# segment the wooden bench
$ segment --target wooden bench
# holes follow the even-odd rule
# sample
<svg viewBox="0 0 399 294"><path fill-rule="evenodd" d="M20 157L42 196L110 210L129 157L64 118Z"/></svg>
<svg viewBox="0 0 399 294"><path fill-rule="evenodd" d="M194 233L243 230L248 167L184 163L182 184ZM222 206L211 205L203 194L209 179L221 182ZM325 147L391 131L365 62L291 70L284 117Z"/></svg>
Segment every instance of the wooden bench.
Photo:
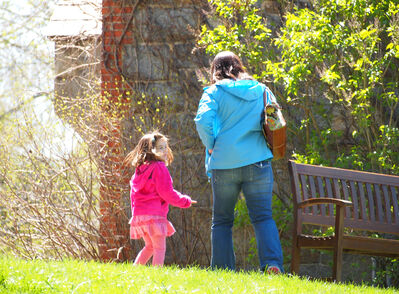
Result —
<svg viewBox="0 0 399 294"><path fill-rule="evenodd" d="M389 239L369 237L369 232L385 233L399 235L399 210L398 206L399 182L399 177L395 176L303 164L289 160L289 168L294 204L294 221L291 272L297 274L299 270L301 248L309 248L334 251L332 279L341 282L342 252L390 257L399 257L399 238ZM303 224L335 227L333 236L324 237L302 234ZM360 229L360 234L347 235L345 231L358 233Z"/></svg>

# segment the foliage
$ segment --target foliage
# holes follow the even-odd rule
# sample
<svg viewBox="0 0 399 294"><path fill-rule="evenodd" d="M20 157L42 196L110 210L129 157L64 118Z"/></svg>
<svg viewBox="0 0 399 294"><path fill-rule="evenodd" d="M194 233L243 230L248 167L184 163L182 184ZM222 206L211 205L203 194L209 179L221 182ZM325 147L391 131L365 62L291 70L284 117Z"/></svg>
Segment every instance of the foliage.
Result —
<svg viewBox="0 0 399 294"><path fill-rule="evenodd" d="M254 74L254 78L259 79L263 79L267 73L264 71L265 67L263 61L270 58L273 51L269 50L268 42L271 36L271 31L266 25L263 18L259 14L259 9L254 6L257 0L209 0L209 3L214 6L216 14L213 20L216 24L212 29L203 24L197 45L201 48L205 48L205 52L210 55L216 55L219 51L228 50L234 52L244 60L250 72Z"/></svg>
<svg viewBox="0 0 399 294"><path fill-rule="evenodd" d="M273 41L282 54L279 61L267 61L269 73L273 75L276 82L281 84L285 90L287 102L303 111L303 117L296 134L304 133L306 140L301 145L306 146L305 153L298 149L298 158L309 163L332 165L363 170L397 174L399 170L399 152L397 142L399 137L398 120L398 75L399 55L398 30L399 20L398 5L391 1L334 1L327 0L316 2L314 10L302 9L287 14L285 26L281 30L281 36Z"/></svg>
<svg viewBox="0 0 399 294"><path fill-rule="evenodd" d="M244 253L246 257L245 261L250 265L245 267L255 268L259 265L258 258L257 244L250 220L244 196L239 198L235 207L234 222L234 226L240 230L240 229L245 231L240 233L240 240L246 239L244 240L247 241L247 233L250 237L249 242L243 242L245 244L240 244L245 248L237 248L238 250L243 249ZM273 217L279 230L280 240L283 248L290 248L291 244L290 240L285 238L281 238L281 235L285 232L289 232L292 221L292 207L286 207L282 201L275 195L273 195L272 203L273 209ZM284 254L284 263L288 263L290 256L289 254ZM246 248L247 243L250 248Z"/></svg>
<svg viewBox="0 0 399 294"><path fill-rule="evenodd" d="M161 129L165 128L166 124L171 120L172 115L172 111L166 111L174 106L172 102L166 94L162 97L151 95L146 95L145 93L137 94L137 93L128 98L131 103L131 107L132 113L127 114L132 120L136 130L141 136L155 129ZM131 135L129 139L133 139Z"/></svg>
<svg viewBox="0 0 399 294"><path fill-rule="evenodd" d="M309 163L331 165L373 171L397 174L399 170L398 129L398 100L399 30L399 6L392 1L337 1L327 0L315 2L314 9L297 9L285 15L286 21L278 37L271 39L270 32L255 5L256 1L219 1L210 1L215 8L218 25L212 28L203 25L198 45L206 48L207 53L213 55L223 50L232 50L245 59L254 76L262 80L271 76L276 84L283 88L282 103L299 110L298 127L292 124L290 128L299 140L303 138L295 152L298 159ZM273 42L274 47L270 46L269 42Z"/></svg>
<svg viewBox="0 0 399 294"><path fill-rule="evenodd" d="M399 269L399 260L397 259L382 258L378 258L376 264L376 275L373 281L373 284L380 287L387 287L391 285L395 285L395 286L399 285L399 274L398 276Z"/></svg>
<svg viewBox="0 0 399 294"><path fill-rule="evenodd" d="M234 214L234 224L235 230L234 234L239 236L239 240L235 245L235 252L240 251L238 255L239 257L244 256L246 261L243 262L243 268L245 269L259 267L257 245L253 228L249 217L248 210L244 196L245 195L240 194L240 197L237 202L235 207ZM240 263L239 259L236 263Z"/></svg>
<svg viewBox="0 0 399 294"><path fill-rule="evenodd" d="M273 218L279 231L280 240L283 251L284 264L286 265L290 264L291 256L291 244L292 246L291 239L286 236L292 232L293 215L292 210L293 212L292 201L288 207L278 196L274 194L272 200L273 214ZM288 265L286 271L288 271Z"/></svg>
<svg viewBox="0 0 399 294"><path fill-rule="evenodd" d="M48 39L42 34L42 27L48 23L52 2L34 1L3 1L0 5L0 22L3 29L0 41L0 80L0 129L2 134L0 141L0 252L32 259L39 258L61 259L66 257L85 258L98 258L97 248L99 216L98 207L99 185L97 160L99 151L89 144L98 138L98 134L88 127L81 132L92 140L85 143L79 135L63 124L55 114L51 100L56 101L56 96L52 95L53 78L49 78L51 71L51 52ZM92 111L89 117L83 113L84 103L92 105L92 109L99 110L98 96L90 95L87 91L79 104L75 102L73 106L80 111L72 117L77 125L84 120L90 120L92 124L103 118ZM55 110L59 113L65 112L69 105L58 105Z"/></svg>
<svg viewBox="0 0 399 294"><path fill-rule="evenodd" d="M1 213L0 222L0 251L6 253L32 259L39 258L63 258L69 256L77 258L98 258L97 247L95 242L99 235L97 229L98 207L98 195L99 189L97 177L97 167L94 160L95 154L91 148L82 142L78 135L62 131L64 126L60 125L54 114L46 115L46 119L39 115L33 107L26 105L18 112L18 116L12 115L14 127L3 128L3 135L0 139L0 209ZM66 134L70 139L65 139Z"/></svg>
<svg viewBox="0 0 399 294"><path fill-rule="evenodd" d="M340 0L311 1L312 9L304 8L285 9L285 21L276 37L272 37L266 26L266 21L255 6L258 1L209 0L216 12L214 26L203 26L198 43L208 54L213 55L223 50L231 50L243 58L250 72L263 82L268 83L268 78L273 80L272 86L282 105L286 107L286 113L289 117L289 139L294 147L293 154L298 161L313 164L318 164L393 174L399 174L399 60L399 4L395 1L366 0L362 1ZM283 215L285 207L277 210L276 216ZM257 20L252 22L246 22L247 18ZM288 5L287 1L279 1L283 5Z"/></svg>
<svg viewBox="0 0 399 294"><path fill-rule="evenodd" d="M8 113L12 113L18 110L20 106L47 94L49 91L50 84L48 79L51 69L49 40L41 33L42 28L48 21L50 8L53 2L49 1L15 1L5 0L0 2L0 25L1 29L0 42L0 123L6 123L5 118Z"/></svg>
<svg viewBox="0 0 399 294"><path fill-rule="evenodd" d="M47 262L38 260L28 261L0 256L0 293L171 293L266 293L270 292L281 293L389 293L395 293L395 289L381 289L362 285L326 283L325 281L311 281L294 276L278 275L265 275L258 272L237 272L216 270L212 271L195 267L182 268L165 266L161 268L157 267L133 266L129 263L118 264L114 263L83 262L83 261L70 260Z"/></svg>
<svg viewBox="0 0 399 294"><path fill-rule="evenodd" d="M286 15L286 21L278 38L273 41L281 53L279 60L266 62L268 71L274 78L275 82L283 87L288 104L301 109L303 115L298 128L292 126L297 138L306 138L298 144L306 148L298 148L295 155L299 161L314 164L319 164L392 174L399 174L399 91L399 50L399 5L392 1L335 1L325 0L315 2L314 10L300 9ZM397 267L397 261L387 262L377 269L377 277L374 283L387 286L384 280L388 272L394 284L397 279L397 273L388 269Z"/></svg>

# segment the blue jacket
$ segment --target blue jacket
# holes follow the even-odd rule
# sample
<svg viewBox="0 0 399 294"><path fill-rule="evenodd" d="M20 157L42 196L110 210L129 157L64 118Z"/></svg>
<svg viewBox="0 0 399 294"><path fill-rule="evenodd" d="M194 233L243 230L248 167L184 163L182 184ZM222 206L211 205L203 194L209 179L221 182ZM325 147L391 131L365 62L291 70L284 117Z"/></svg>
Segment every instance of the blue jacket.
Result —
<svg viewBox="0 0 399 294"><path fill-rule="evenodd" d="M227 169L240 167L268 159L272 159L273 155L268 148L263 135L260 123L261 115L263 108L263 93L266 88L268 101L273 94L265 85L253 80L238 80L224 79L209 87L204 88L204 92L200 101L195 121L198 133L202 141L206 148L206 158L205 163L207 174L213 169ZM211 157L208 153L209 148L213 150Z"/></svg>

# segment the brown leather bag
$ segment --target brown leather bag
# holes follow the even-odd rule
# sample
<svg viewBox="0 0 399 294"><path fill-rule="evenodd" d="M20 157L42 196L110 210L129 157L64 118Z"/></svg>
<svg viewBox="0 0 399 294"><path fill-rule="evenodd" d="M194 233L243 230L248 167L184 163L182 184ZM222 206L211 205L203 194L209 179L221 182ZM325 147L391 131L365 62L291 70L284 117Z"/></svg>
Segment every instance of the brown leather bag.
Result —
<svg viewBox="0 0 399 294"><path fill-rule="evenodd" d="M265 137L267 143L269 147L273 154L273 160L277 160L282 158L285 156L286 148L286 122L281 112L281 108L276 101L271 98L271 103L267 103L267 95L265 90L263 94L264 105L264 109L262 113L261 122L263 133ZM270 96L274 98L273 94Z"/></svg>

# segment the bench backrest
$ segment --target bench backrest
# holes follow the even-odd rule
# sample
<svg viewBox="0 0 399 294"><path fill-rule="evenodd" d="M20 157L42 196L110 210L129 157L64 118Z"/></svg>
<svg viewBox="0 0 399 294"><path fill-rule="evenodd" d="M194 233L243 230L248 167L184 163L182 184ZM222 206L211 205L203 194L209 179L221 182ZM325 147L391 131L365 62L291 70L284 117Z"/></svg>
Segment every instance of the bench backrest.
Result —
<svg viewBox="0 0 399 294"><path fill-rule="evenodd" d="M299 224L303 223L330 226L334 226L334 208L332 204L324 205L316 205L301 209L297 209L297 204L306 199L323 197L336 198L352 201L353 206L345 208L344 222L346 227L363 230L399 234L399 210L398 206L399 188L399 176L394 176L343 169L318 166L296 163L290 160L289 165L292 189L294 198L294 207L297 211L297 220Z"/></svg>

